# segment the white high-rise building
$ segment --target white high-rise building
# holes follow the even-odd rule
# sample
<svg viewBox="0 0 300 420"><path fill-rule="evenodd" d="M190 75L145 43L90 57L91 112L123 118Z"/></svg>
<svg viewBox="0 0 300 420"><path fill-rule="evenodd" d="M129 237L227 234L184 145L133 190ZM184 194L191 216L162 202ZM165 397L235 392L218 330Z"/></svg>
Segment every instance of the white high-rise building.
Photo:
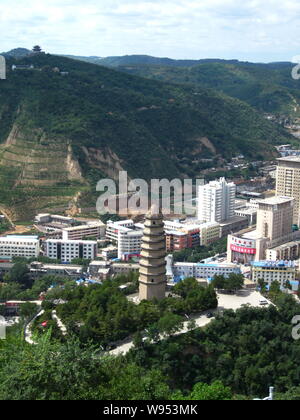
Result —
<svg viewBox="0 0 300 420"><path fill-rule="evenodd" d="M236 185L233 183L227 183L224 177L199 187L198 196L198 218L202 223L213 222L219 223L223 221L231 219L235 216L235 207Z"/></svg>

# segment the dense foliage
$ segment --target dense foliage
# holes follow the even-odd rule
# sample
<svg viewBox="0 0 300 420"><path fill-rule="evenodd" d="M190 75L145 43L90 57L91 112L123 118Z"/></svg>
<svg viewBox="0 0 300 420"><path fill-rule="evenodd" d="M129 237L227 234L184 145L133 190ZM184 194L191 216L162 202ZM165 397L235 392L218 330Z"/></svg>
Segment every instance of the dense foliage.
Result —
<svg viewBox="0 0 300 420"><path fill-rule="evenodd" d="M178 337L174 337L151 346L145 343L128 356L132 360L138 361L141 365L149 369L160 367L172 385L188 392L193 384L200 382L209 383L220 380L225 386L229 386L235 394L241 394L255 397L265 397L269 386L274 386L278 393L292 393L293 388L298 387L297 395L299 399L300 369L299 363L300 351L300 342L292 339L292 320L294 316L299 314L299 306L292 296L281 294L276 299L277 308L273 306L263 309L246 307L235 312L230 310L223 313L205 329L199 329Z"/></svg>
<svg viewBox="0 0 300 420"><path fill-rule="evenodd" d="M300 342L292 339L291 333L293 316L299 312L299 306L292 297L281 294L277 298L278 310L274 307L260 309L246 307L235 312L226 311L208 326L179 336L174 336L151 345L150 341L136 340L136 347L126 356L110 357L100 349L98 345L84 344L73 337L64 342L50 339L51 331L45 334L35 346L30 346L23 341L17 330L8 334L7 340L0 340L0 399L12 400L51 399L77 400L81 399L116 400L151 400L167 399L174 400L221 400L262 398L266 396L270 385L275 386L275 398L279 400L300 400L300 372L299 368Z"/></svg>
<svg viewBox="0 0 300 420"><path fill-rule="evenodd" d="M115 280L105 281L103 285L96 285L88 287L67 287L63 289L55 289L47 295L47 299L43 303L43 307L48 309L52 301L59 298L67 302L57 306L57 313L67 327L68 331L78 335L81 341L85 342L92 340L105 346L112 342L126 338L132 334L139 332L152 339L160 334L170 334L180 330L185 319L184 315L216 308L218 303L214 289L210 287L206 288L201 287L195 279L187 279L177 286L174 291L175 295L169 297L159 302L143 301L138 305L127 299L126 293L119 286L130 280L128 276L120 277ZM135 284L135 290L129 289L133 291L137 290L137 279L133 276L132 280Z"/></svg>

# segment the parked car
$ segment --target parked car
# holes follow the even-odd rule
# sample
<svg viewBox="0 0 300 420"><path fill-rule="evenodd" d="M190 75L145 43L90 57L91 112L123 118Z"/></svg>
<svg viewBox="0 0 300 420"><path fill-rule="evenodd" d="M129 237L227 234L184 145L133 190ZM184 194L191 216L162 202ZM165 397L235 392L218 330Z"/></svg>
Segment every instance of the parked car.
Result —
<svg viewBox="0 0 300 420"><path fill-rule="evenodd" d="M209 312L208 312L206 316L208 317L206 318L210 318L209 319L214 317L213 313Z"/></svg>

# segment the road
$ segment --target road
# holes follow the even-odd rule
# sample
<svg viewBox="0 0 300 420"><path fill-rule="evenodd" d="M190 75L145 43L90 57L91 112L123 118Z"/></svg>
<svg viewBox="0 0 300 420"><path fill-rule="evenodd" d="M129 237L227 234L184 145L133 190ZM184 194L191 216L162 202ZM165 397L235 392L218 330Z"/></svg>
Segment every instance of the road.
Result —
<svg viewBox="0 0 300 420"><path fill-rule="evenodd" d="M259 302L262 300L266 300L259 292L250 290L241 290L235 295L224 294L218 293L218 298L219 304L217 312L222 310L229 309L236 310L240 308L244 305L249 305L252 307L261 307ZM117 348L109 352L112 355L116 355L125 354L133 347L133 343L131 337L121 342ZM194 319L198 328L204 327L210 323L214 318L208 319L205 312L200 315L191 317L191 319ZM184 325L183 329L176 334L177 335L183 334L188 332L188 320ZM268 300L268 305L264 306L267 307L273 304Z"/></svg>

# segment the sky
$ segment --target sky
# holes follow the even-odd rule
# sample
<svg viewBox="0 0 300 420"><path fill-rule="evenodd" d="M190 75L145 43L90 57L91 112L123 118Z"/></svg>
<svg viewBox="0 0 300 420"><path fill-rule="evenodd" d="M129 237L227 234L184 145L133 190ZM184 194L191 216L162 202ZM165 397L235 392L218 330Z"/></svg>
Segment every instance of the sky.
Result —
<svg viewBox="0 0 300 420"><path fill-rule="evenodd" d="M1 30L0 51L4 52L17 47L23 47L31 49L33 45L40 44L45 51L50 53L105 57L132 54L142 54L179 59L219 58L245 60L257 62L291 61L293 57L300 55L300 0L294 0L74 0L1 0L0 19Z"/></svg>

